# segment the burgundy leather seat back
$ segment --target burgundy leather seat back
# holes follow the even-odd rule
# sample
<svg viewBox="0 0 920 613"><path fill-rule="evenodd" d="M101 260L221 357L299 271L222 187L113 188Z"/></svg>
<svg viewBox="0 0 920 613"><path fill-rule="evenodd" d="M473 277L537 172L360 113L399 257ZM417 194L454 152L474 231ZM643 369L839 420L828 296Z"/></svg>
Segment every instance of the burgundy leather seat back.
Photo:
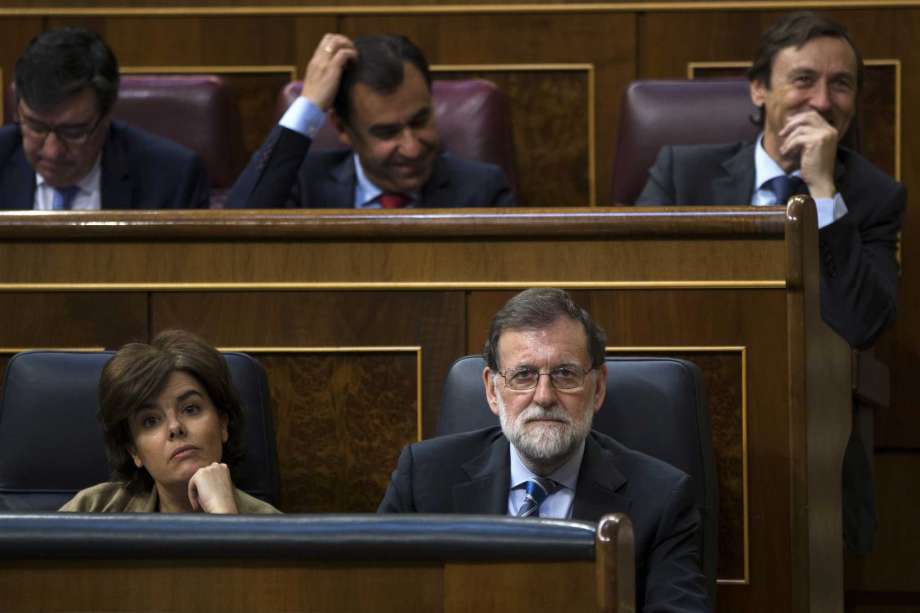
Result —
<svg viewBox="0 0 920 613"><path fill-rule="evenodd" d="M661 146L677 144L704 144L727 143L753 139L760 130L749 120L756 108L750 98L749 82L742 78L725 79L661 80L634 81L626 90L621 107L620 125L609 202L613 204L634 204L647 180L648 169L653 165Z"/></svg>
<svg viewBox="0 0 920 613"><path fill-rule="evenodd" d="M235 94L225 79L215 75L122 75L120 84L119 97L113 110L113 117L130 125L178 143L199 154L205 163L212 192L212 205L221 203L225 193L236 179L246 161L242 134L240 114ZM4 108L4 121L13 121L16 104L15 86L8 87Z"/></svg>
<svg viewBox="0 0 920 613"><path fill-rule="evenodd" d="M487 80L472 79L468 80L433 80L432 85L432 94L435 116L440 132L444 149L458 157L496 164L504 170L514 188L515 184L513 139L508 100L495 84ZM315 138L312 146L313 150L343 149L347 147L339 141L335 128L330 122L326 122ZM278 119L302 91L302 81L293 81L283 88L278 97L277 114Z"/></svg>
<svg viewBox="0 0 920 613"><path fill-rule="evenodd" d="M136 75L122 77L118 100L113 111L114 118L176 142L196 152L204 159L212 189L216 191L229 188L237 177L245 162L240 113L234 92L223 78L211 75Z"/></svg>

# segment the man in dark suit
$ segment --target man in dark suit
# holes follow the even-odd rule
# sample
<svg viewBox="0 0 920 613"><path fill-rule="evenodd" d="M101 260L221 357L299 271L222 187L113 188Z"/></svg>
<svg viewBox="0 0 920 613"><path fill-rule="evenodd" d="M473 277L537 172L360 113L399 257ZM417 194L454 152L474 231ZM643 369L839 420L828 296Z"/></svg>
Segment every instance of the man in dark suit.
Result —
<svg viewBox="0 0 920 613"><path fill-rule="evenodd" d="M709 611L705 583L701 573L697 540L700 518L693 504L687 475L668 464L625 447L612 438L591 429L593 417L602 404L606 390L605 335L585 310L575 305L566 291L555 289L530 289L514 297L493 317L484 352L487 365L482 375L490 408L499 418L502 426L442 437L407 446L403 451L378 512L471 513L568 518L596 521L608 513L626 513L632 519L635 537L637 611Z"/></svg>
<svg viewBox="0 0 920 613"><path fill-rule="evenodd" d="M784 16L765 33L758 53L749 72L752 100L760 109L758 119L763 131L754 143L663 147L636 204L695 205L784 204L791 193L808 193L815 200L818 214L821 309L823 320L854 348L869 347L896 314L898 269L895 246L906 201L905 187L883 173L862 156L838 144L852 122L863 71L862 57L842 26L808 11ZM844 466L844 529L846 541L855 552L871 549L875 522L874 499L871 492L871 420L858 419L853 423L870 425L851 438Z"/></svg>
<svg viewBox="0 0 920 613"><path fill-rule="evenodd" d="M352 40L338 34L327 34L321 41L307 67L301 96L295 101L253 157L231 191L227 207L244 208L298 207L311 208L384 208L511 205L515 202L506 176L496 165L460 159L442 151L431 98L431 83L428 65L421 51L406 38L398 36L373 36ZM328 114L338 130L340 140L351 150L308 153L313 139Z"/></svg>
<svg viewBox="0 0 920 613"><path fill-rule="evenodd" d="M118 63L111 50L97 34L80 28L64 28L45 32L33 39L16 64L17 124L0 128L0 208L50 210L141 209L207 207L209 196L207 177L202 159L181 146L112 121L111 112L117 97L119 80Z"/></svg>

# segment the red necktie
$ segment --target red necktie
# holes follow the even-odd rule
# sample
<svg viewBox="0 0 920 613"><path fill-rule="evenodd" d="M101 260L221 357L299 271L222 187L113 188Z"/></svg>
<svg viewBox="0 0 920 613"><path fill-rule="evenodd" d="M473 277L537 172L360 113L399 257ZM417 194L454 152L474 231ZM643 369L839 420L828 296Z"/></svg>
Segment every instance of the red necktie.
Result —
<svg viewBox="0 0 920 613"><path fill-rule="evenodd" d="M411 198L399 193L384 193L379 196L379 201L382 207L386 209L402 208L411 202Z"/></svg>

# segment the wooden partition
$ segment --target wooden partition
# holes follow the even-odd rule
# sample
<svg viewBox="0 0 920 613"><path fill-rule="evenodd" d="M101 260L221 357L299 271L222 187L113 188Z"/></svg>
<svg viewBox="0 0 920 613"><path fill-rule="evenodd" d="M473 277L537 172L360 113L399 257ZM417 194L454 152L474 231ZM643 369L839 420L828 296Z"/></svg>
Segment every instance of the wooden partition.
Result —
<svg viewBox="0 0 920 613"><path fill-rule="evenodd" d="M21 612L108 611L144 612L177 611L261 612L314 611L325 613L379 612L522 613L539 610L581 613L633 613L635 609L632 523L622 515L607 515L598 523L463 516L241 516L22 514L0 516L0 610Z"/></svg>
<svg viewBox="0 0 920 613"><path fill-rule="evenodd" d="M376 509L402 445L434 433L442 380L453 359L481 348L489 319L507 298L524 287L542 285L567 287L608 332L610 354L675 354L697 362L704 372L720 481L719 611L834 611L842 609L842 551L839 504L841 459L849 428L849 353L845 345L821 322L818 309L816 233L813 204L802 198L787 211L765 208L467 210L453 211L226 211L0 214L0 355L31 347L112 347L174 327L190 328L221 348L251 351L269 370L282 476L282 509L289 512L367 512Z"/></svg>

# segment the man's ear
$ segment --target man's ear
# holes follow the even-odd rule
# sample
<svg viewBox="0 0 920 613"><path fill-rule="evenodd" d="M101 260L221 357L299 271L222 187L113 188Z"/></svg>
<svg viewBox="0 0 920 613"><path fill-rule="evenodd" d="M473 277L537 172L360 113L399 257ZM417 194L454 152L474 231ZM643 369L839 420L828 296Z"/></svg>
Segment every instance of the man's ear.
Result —
<svg viewBox="0 0 920 613"><path fill-rule="evenodd" d="M497 390L495 389L494 378L490 369L487 366L483 371L483 379L486 395L490 410L496 415L499 415L497 394Z"/></svg>
<svg viewBox="0 0 920 613"><path fill-rule="evenodd" d="M752 101L756 107L761 107L764 105L767 92L769 89L763 81L759 79L750 81L750 95Z"/></svg>
<svg viewBox="0 0 920 613"><path fill-rule="evenodd" d="M328 117L335 127L337 132L338 138L342 143L352 148L353 148L353 142L348 130L347 126L340 116L336 113L334 109L331 109L328 113Z"/></svg>
<svg viewBox="0 0 920 613"><path fill-rule="evenodd" d="M606 394L607 372L607 366L606 363L596 368L594 396L594 412L596 413L602 405Z"/></svg>

